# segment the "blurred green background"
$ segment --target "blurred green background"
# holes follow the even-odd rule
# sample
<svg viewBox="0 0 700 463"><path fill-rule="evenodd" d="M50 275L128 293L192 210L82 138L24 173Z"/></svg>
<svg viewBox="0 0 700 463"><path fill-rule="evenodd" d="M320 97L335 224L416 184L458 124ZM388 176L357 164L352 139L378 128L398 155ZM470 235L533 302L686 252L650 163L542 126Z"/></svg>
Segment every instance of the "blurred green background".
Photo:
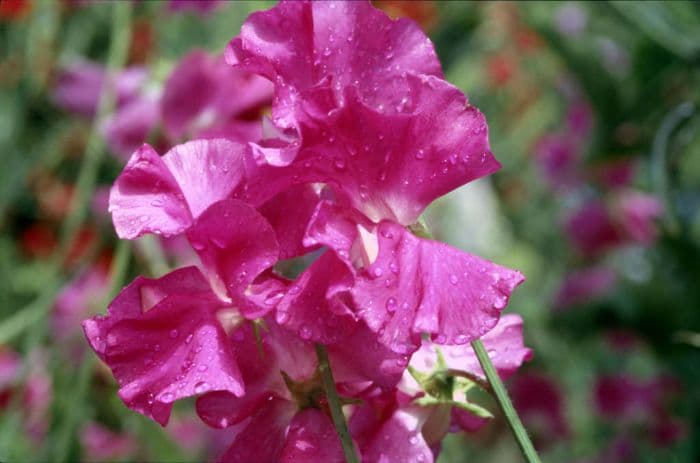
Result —
<svg viewBox="0 0 700 463"><path fill-rule="evenodd" d="M526 343L536 354L508 386L545 462L700 462L700 86L700 5L696 2L379 2L374 3L392 15L413 17L433 39L449 81L461 88L488 119L492 149L504 168L499 173L470 184L435 202L426 217L437 238L523 272L529 280L516 292L508 309L525 318ZM124 66L144 66L150 77L142 92L157 93L170 71L188 51L197 48L220 54L250 12L271 6L271 2L220 2L212 11L172 10L166 1L134 1L129 15L116 18L119 30L113 30L115 2L68 0L0 0L0 461L197 461L211 457L226 444L226 431L209 431L195 418L191 402L178 405L171 425L164 430L128 409L117 399L115 382L89 351L77 322L103 310L108 296L138 274L158 275L173 264L146 242L119 245L100 197L122 169L124 158L111 153L96 124L56 103L55 90L60 74L79 59L105 64L116 39L123 48ZM502 420L497 419L475 435L453 434L445 442L440 462L518 462L521 456ZM116 270L112 284L82 283L91 289L76 295L88 312L75 315L76 326L67 325L55 301L60 289L93 268Z"/></svg>

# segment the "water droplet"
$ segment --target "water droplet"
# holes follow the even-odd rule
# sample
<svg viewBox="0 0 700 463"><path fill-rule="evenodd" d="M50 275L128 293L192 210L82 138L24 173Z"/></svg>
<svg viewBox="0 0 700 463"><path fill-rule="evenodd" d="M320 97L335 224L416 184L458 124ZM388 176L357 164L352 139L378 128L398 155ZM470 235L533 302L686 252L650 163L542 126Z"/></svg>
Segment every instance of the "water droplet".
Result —
<svg viewBox="0 0 700 463"><path fill-rule="evenodd" d="M388 239L392 239L394 235L388 230L382 230L381 234L382 234L383 237Z"/></svg>
<svg viewBox="0 0 700 463"><path fill-rule="evenodd" d="M395 274L396 274L399 272L399 268L396 262L391 262L389 265L390 271Z"/></svg>
<svg viewBox="0 0 700 463"><path fill-rule="evenodd" d="M286 311L278 311L276 317L277 322L282 325L287 323L288 322L290 318L290 314Z"/></svg>
<svg viewBox="0 0 700 463"><path fill-rule="evenodd" d="M305 340L309 340L311 338L312 334L311 330L310 328L306 326L302 326L300 329L299 334L301 338Z"/></svg>
<svg viewBox="0 0 700 463"><path fill-rule="evenodd" d="M173 339L177 338L179 334L178 330L176 329L172 329L169 334L170 338Z"/></svg>
<svg viewBox="0 0 700 463"><path fill-rule="evenodd" d="M397 306L397 302L395 298L394 297L390 297L386 302L385 306L388 313L393 313L396 311Z"/></svg>
<svg viewBox="0 0 700 463"><path fill-rule="evenodd" d="M467 343L468 341L468 340L467 336L463 335L459 335L455 337L455 344L459 345L463 345Z"/></svg>
<svg viewBox="0 0 700 463"><path fill-rule="evenodd" d="M301 292L301 288L300 286L295 284L296 285L291 286L288 292L288 293L292 295L296 295L300 293Z"/></svg>
<svg viewBox="0 0 700 463"><path fill-rule="evenodd" d="M446 337L443 335L437 335L439 336L435 337L434 342L438 344L444 344L446 341Z"/></svg>
<svg viewBox="0 0 700 463"><path fill-rule="evenodd" d="M331 52L330 48L326 47L323 51L323 56L327 57L330 56Z"/></svg>
<svg viewBox="0 0 700 463"><path fill-rule="evenodd" d="M208 388L208 384L206 382L202 381L199 382L194 385L194 392L200 394L198 393L203 393Z"/></svg>
<svg viewBox="0 0 700 463"><path fill-rule="evenodd" d="M199 365L197 368L198 371L201 372L205 372L208 368L208 366L206 365Z"/></svg>
<svg viewBox="0 0 700 463"><path fill-rule="evenodd" d="M346 167L346 162L344 159L340 158L336 158L334 162L334 166L336 169L341 171L345 169Z"/></svg>
<svg viewBox="0 0 700 463"><path fill-rule="evenodd" d="M375 277L379 277L383 274L383 270L379 267L376 267L373 271L373 273Z"/></svg>
<svg viewBox="0 0 700 463"><path fill-rule="evenodd" d="M168 403L172 402L174 398L174 394L170 392L166 392L162 394L161 394L159 398L159 401L163 402Z"/></svg>
<svg viewBox="0 0 700 463"><path fill-rule="evenodd" d="M391 286L392 282L390 279L386 279L384 282L385 287L388 288Z"/></svg>
<svg viewBox="0 0 700 463"><path fill-rule="evenodd" d="M163 207L163 203L162 201L158 199L154 199L150 204L154 207Z"/></svg>
<svg viewBox="0 0 700 463"><path fill-rule="evenodd" d="M188 344L192 341L193 337L193 334L190 334L186 337L185 342L187 344Z"/></svg>
<svg viewBox="0 0 700 463"><path fill-rule="evenodd" d="M449 277L449 281L452 285L456 285L458 282L458 278L456 275L452 274Z"/></svg>
<svg viewBox="0 0 700 463"><path fill-rule="evenodd" d="M160 350L160 346L159 344L155 344L153 348L155 352L159 352Z"/></svg>
<svg viewBox="0 0 700 463"><path fill-rule="evenodd" d="M417 444L418 440L416 436L412 436L409 440L409 442L412 446L413 445Z"/></svg>
<svg viewBox="0 0 700 463"><path fill-rule="evenodd" d="M191 242L192 246L196 251L200 251L204 250L206 246L203 243L199 242Z"/></svg>

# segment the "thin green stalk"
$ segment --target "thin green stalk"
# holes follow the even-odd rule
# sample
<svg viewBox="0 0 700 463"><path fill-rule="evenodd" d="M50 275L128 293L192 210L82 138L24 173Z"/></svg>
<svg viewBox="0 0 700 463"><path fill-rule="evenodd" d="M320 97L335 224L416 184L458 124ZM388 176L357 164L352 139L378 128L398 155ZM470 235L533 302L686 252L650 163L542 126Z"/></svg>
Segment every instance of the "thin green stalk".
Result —
<svg viewBox="0 0 700 463"><path fill-rule="evenodd" d="M496 399L517 441L520 448L528 463L542 463L516 411L511 402L506 390L497 373L490 359L488 354L481 341L477 339L471 343Z"/></svg>
<svg viewBox="0 0 700 463"><path fill-rule="evenodd" d="M349 432L338 394L336 388L326 350L324 346L320 344L315 345L318 362L318 367L334 424L342 445L346 463L358 463L359 460L356 454L353 442Z"/></svg>
<svg viewBox="0 0 700 463"><path fill-rule="evenodd" d="M105 142L100 133L100 125L103 121L113 110L116 99L115 91L112 79L106 78L103 84L96 117L93 121L84 156L82 160L76 184L75 195L68 215L62 226L61 242L57 252L58 266L64 257L71 245L76 232L86 217L90 200L95 187L99 167L105 152ZM107 76L111 76L126 63L131 34L131 2L115 2L113 5L112 32L106 67Z"/></svg>

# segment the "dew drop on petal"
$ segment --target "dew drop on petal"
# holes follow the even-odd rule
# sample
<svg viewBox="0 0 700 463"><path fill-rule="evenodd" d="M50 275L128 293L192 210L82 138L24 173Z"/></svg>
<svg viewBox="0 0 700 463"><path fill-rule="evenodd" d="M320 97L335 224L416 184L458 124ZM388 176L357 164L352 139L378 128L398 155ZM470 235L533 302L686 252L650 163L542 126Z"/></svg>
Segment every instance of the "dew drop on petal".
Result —
<svg viewBox="0 0 700 463"><path fill-rule="evenodd" d="M458 282L458 278L456 275L452 274L449 277L449 281L452 285L456 285Z"/></svg>
<svg viewBox="0 0 700 463"><path fill-rule="evenodd" d="M394 297L390 297L386 302L385 306L387 311L391 313L395 312L397 307L397 302L395 298Z"/></svg>
<svg viewBox="0 0 700 463"><path fill-rule="evenodd" d="M208 387L208 385L206 382L203 381L197 382L194 387L194 392L199 394L205 392Z"/></svg>
<svg viewBox="0 0 700 463"><path fill-rule="evenodd" d="M174 339L178 337L179 333L177 329L172 329L171 331L170 329L169 335L171 339Z"/></svg>

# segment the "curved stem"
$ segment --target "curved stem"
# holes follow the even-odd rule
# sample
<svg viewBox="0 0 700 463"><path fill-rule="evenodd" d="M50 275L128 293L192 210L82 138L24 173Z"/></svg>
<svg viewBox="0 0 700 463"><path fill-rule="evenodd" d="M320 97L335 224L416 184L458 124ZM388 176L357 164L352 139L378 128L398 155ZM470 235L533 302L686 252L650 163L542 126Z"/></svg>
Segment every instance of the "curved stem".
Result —
<svg viewBox="0 0 700 463"><path fill-rule="evenodd" d="M520 448L528 463L542 463L518 415L511 402L506 390L497 373L481 341L477 339L471 343L497 401L517 441Z"/></svg>
<svg viewBox="0 0 700 463"><path fill-rule="evenodd" d="M320 344L315 345L318 362L318 367L334 424L342 445L346 463L357 463L359 462L347 425L336 388L326 350L324 346Z"/></svg>

